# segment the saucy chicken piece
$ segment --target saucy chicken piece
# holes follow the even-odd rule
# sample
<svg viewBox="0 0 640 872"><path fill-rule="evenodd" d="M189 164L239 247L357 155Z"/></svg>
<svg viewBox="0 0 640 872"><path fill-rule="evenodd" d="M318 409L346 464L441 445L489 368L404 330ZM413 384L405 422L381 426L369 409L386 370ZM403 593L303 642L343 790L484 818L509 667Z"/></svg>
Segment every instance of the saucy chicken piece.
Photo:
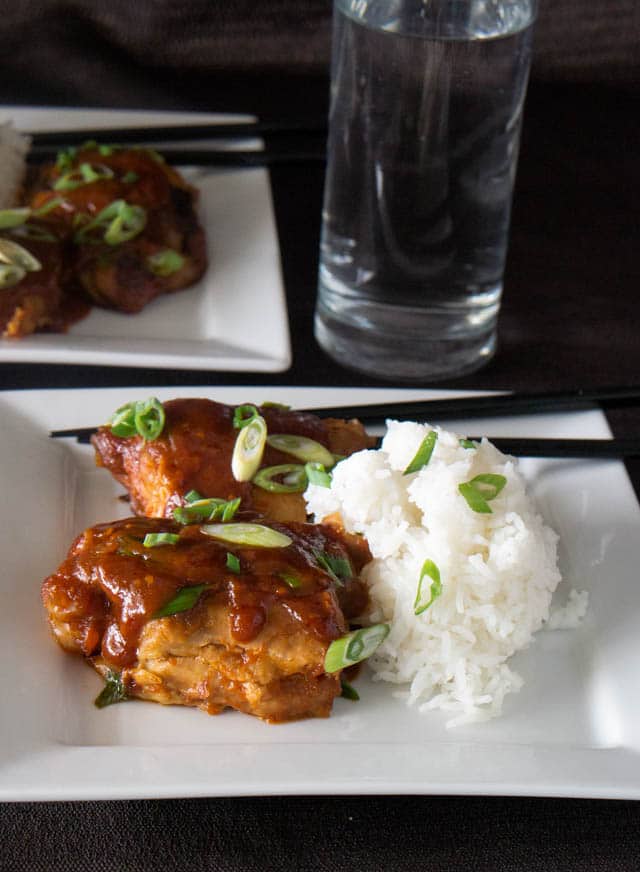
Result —
<svg viewBox="0 0 640 872"><path fill-rule="evenodd" d="M205 237L195 211L197 191L151 149L88 145L64 152L56 164L45 166L34 183L27 204L45 216L47 222L74 243L74 273L81 289L98 305L136 314L158 295L186 288L200 278L207 266Z"/></svg>
<svg viewBox="0 0 640 872"><path fill-rule="evenodd" d="M352 555L333 528L306 524L271 524L268 529L286 537L278 548L234 544L207 536L200 526L181 526L168 520L132 518L90 528L77 538L60 568L43 582L42 597L54 635L64 649L84 656L109 681L116 679L124 695L162 703L195 706L215 715L228 707L274 722L329 715L334 698L341 693L340 673L326 674L323 661L329 644L347 632L347 620L363 612L367 603L366 587L358 578L362 555L356 550ZM145 536L165 532L177 537L176 543L144 546ZM325 569L329 562L343 567L340 578Z"/></svg>
<svg viewBox="0 0 640 872"><path fill-rule="evenodd" d="M306 511L302 493L274 493L250 482L239 482L233 476L231 462L234 445L239 431L233 425L235 407L204 399L185 399L168 400L163 405L166 418L164 428L159 438L148 442L138 435L124 438L116 436L108 425L99 428L92 438L97 463L107 469L128 491L132 509L136 514L152 517L171 517L175 508L185 504L185 495L194 490L203 497L229 499L241 497L243 509L253 509L273 520L306 521ZM359 422L319 418L313 415L265 405L258 410L266 421L268 434L284 434L307 437L326 447L334 454L348 455L374 444ZM301 462L293 456L267 444L260 464L261 468Z"/></svg>
<svg viewBox="0 0 640 872"><path fill-rule="evenodd" d="M42 238L31 238L23 236L24 227L18 230L4 230L0 236L0 334L5 337L19 338L41 330L59 330L64 328L62 309L66 296L63 286L65 269L64 249L59 239L45 231Z"/></svg>

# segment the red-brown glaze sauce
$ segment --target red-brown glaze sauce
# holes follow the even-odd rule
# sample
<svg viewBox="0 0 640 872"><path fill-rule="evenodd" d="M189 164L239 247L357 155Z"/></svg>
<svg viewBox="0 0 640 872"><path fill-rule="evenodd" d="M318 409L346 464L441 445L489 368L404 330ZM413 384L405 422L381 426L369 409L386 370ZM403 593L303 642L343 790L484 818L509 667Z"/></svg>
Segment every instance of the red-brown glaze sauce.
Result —
<svg viewBox="0 0 640 872"><path fill-rule="evenodd" d="M340 606L343 600L346 618L355 617L367 604L366 590L355 574L338 585L318 564L318 552L348 558L348 552L333 528L306 524L274 524L270 526L292 538L292 544L283 548L255 548L230 544L205 535L199 526L182 527L171 520L134 518L93 526L76 539L60 568L43 583L43 599L46 607L60 619L73 623L85 657L100 654L117 669L135 663L140 634L144 625L184 587L208 585L193 608L198 609L210 595L227 604L231 636L243 644L257 637L268 620L269 610L278 602L320 640L330 642L348 630ZM179 543L146 548L142 543L147 533L164 531L179 534ZM234 553L241 563L238 575L227 567L227 553ZM287 583L286 577L294 577L296 586Z"/></svg>
<svg viewBox="0 0 640 872"><path fill-rule="evenodd" d="M184 495L194 489L204 496L228 499L242 497L244 507L251 507L252 484L235 480L231 468L233 449L239 431L233 424L235 407L205 399L183 398L163 402L166 420L163 432L157 440L145 443L141 437L120 438L113 435L109 427L100 427L92 440L100 462L132 490L132 504L134 511L144 513L146 508L136 501L135 487L130 488L140 456L144 454L150 461L149 466L163 469L170 480L173 492L166 505L166 515L171 516L173 508L184 503ZM328 442L326 428L321 419L309 414L272 407L260 407L259 411L264 416L269 434L283 433L308 437L326 446ZM261 463L262 467L292 462L292 457L267 445Z"/></svg>

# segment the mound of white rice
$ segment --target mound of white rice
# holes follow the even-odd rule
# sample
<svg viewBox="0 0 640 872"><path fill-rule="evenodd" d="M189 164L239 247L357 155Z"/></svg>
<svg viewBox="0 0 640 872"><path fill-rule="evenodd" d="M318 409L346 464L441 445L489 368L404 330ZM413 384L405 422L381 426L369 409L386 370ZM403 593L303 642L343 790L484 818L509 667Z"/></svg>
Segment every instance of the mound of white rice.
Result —
<svg viewBox="0 0 640 872"><path fill-rule="evenodd" d="M24 136L14 129L10 123L0 123L0 209L9 208L15 205L15 201L24 177L26 166L26 157L30 144L29 138Z"/></svg>
<svg viewBox="0 0 640 872"><path fill-rule="evenodd" d="M425 424L390 422L381 450L362 451L337 464L330 489L312 484L306 493L308 508L317 521L339 511L347 531L363 533L374 557L362 573L370 588L371 606L366 622L390 622L391 633L369 662L377 679L409 685L408 702L424 709L443 709L455 713L448 726L498 715L506 694L519 689L523 681L505 662L515 652L527 646L549 616L551 597L561 578L557 566L557 535L546 526L529 498L514 459L501 453L486 439L474 448L464 447L458 435ZM457 486L487 472L505 477L506 485L490 503L491 513L479 513L471 508ZM417 616L415 604L419 578L426 559L438 566L442 590L427 609ZM433 429L439 434L429 463L416 473L403 474L429 431Z"/></svg>

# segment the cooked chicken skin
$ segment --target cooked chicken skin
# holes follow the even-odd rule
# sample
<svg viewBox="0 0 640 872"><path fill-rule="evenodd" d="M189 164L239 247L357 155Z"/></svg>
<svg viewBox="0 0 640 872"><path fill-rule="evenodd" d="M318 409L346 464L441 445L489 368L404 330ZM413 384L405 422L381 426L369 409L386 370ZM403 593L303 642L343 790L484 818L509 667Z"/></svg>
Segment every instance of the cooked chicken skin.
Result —
<svg viewBox="0 0 640 872"><path fill-rule="evenodd" d="M241 496L243 509L254 509L272 520L287 521L302 521L306 519L305 504L301 493L273 493L248 482L236 482L231 471L231 458L238 430L233 427L234 407L204 399L176 399L163 403L167 423L158 439L146 442L139 436L123 438L114 435L109 426L100 427L92 439L98 464L105 467L128 491L133 511L137 514L152 517L172 517L174 508L184 504L184 496L194 489L203 497L233 498ZM332 453L346 455L371 446L372 440L358 421L322 420L312 415L274 407L262 407L258 410L265 419L269 434L289 434L308 437L329 448ZM260 467L301 462L290 455L267 445Z"/></svg>
<svg viewBox="0 0 640 872"><path fill-rule="evenodd" d="M35 210L46 210L47 223L73 241L74 273L84 292L98 305L136 314L157 296L189 287L200 278L207 266L205 237L194 210L198 192L189 185L152 150L137 148L126 149L87 145L68 155L64 162L44 167L32 187L28 204ZM131 238L127 238L126 225L120 241L105 241L105 223L95 226L90 223L107 207L120 202L143 212L144 226ZM159 266L156 260L168 251L172 260Z"/></svg>
<svg viewBox="0 0 640 872"><path fill-rule="evenodd" d="M63 281L65 269L64 247L59 239L48 233L46 240L25 237L15 230L4 230L0 236L11 243L17 243L40 264L40 269L27 271L24 277L14 285L0 289L0 336L19 338L41 330L62 330L65 324L60 322L61 307L64 301Z"/></svg>
<svg viewBox="0 0 640 872"><path fill-rule="evenodd" d="M102 675L117 672L127 695L162 703L195 706L215 715L228 706L272 722L329 715L334 698L341 692L339 674L325 674L324 657L330 642L346 633L348 620L365 610L367 591L357 576L363 555L349 551L333 528L303 524L269 525L292 540L286 547L253 547L233 545L207 536L199 526L180 526L168 520L133 518L90 528L77 538L60 568L43 583L42 597L54 635L65 649L85 656ZM172 602L178 591L205 584L190 607L167 616L153 617ZM338 582L323 568L322 555L349 561L354 573ZM178 543L144 547L145 534L163 531L179 535ZM239 561L235 569L229 567L229 552Z"/></svg>

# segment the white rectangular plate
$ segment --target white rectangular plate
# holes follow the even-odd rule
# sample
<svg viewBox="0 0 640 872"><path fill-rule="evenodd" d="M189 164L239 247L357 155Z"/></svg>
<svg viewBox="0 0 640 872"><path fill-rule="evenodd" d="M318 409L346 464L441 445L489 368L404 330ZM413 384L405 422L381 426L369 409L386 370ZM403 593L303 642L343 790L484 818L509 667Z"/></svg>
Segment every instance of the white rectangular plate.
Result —
<svg viewBox="0 0 640 872"><path fill-rule="evenodd" d="M287 370L291 361L289 329L268 173L264 168L224 169L182 168L186 178L200 189L199 214L207 236L209 267L203 278L190 289L158 298L137 315L128 315L94 307L88 317L71 326L67 334L38 334L17 340L0 339L0 362L11 361L265 372ZM230 116L182 113L0 107L0 123L11 120L19 130L44 130L181 124L251 120L248 116ZM216 141L215 148L260 148L260 141L247 142ZM197 144L205 149L207 141Z"/></svg>
<svg viewBox="0 0 640 872"><path fill-rule="evenodd" d="M533 645L512 661L526 682L521 692L507 697L502 718L447 731L442 713L421 714L394 696L394 686L372 682L364 672L358 683L360 703L337 699L331 718L273 726L231 711L212 718L197 710L133 702L98 711L91 703L102 685L99 677L79 659L64 653L51 638L39 598L41 580L58 567L74 536L88 525L122 516L126 510L108 473L95 467L91 449L69 440L48 439L48 430L99 424L120 404L154 393L162 400L176 395L175 388L0 392L0 595L0 663L0 800L33 800L281 794L480 794L640 798L640 703L637 692L640 656L637 625L640 603L637 575L640 511L622 464L612 461L522 460L522 469L544 517L560 533L563 580L555 599L560 604L571 587L590 591L590 608L584 624L575 631L540 631ZM181 396L204 396L230 403L278 401L305 407L444 395L438 391L227 387L181 389ZM599 411L455 423L458 433L605 438L611 434Z"/></svg>

